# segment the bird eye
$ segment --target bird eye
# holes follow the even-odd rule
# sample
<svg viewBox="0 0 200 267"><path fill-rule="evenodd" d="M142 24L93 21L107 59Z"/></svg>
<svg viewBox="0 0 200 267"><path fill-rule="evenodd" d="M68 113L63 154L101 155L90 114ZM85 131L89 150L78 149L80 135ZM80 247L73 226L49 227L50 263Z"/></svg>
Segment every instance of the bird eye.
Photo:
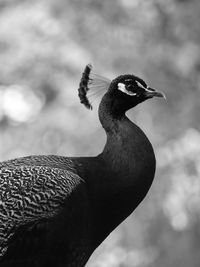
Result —
<svg viewBox="0 0 200 267"><path fill-rule="evenodd" d="M137 94L135 93L134 93L126 89L126 86L128 89L128 85L127 87L126 85L122 83L118 83L118 90L119 90L124 93L131 96L135 96Z"/></svg>
<svg viewBox="0 0 200 267"><path fill-rule="evenodd" d="M129 84L126 86L128 90L131 90L131 88L135 87L131 84Z"/></svg>

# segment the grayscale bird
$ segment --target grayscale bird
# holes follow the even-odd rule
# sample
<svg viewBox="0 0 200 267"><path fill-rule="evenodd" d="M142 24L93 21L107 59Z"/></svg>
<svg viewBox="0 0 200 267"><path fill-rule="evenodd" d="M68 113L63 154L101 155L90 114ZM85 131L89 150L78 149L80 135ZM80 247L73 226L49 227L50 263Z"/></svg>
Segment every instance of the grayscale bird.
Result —
<svg viewBox="0 0 200 267"><path fill-rule="evenodd" d="M116 227L133 212L146 195L153 181L156 166L154 152L151 144L141 129L126 117L125 112L145 100L155 97L164 97L164 94L148 87L143 80L133 75L122 75L111 81L104 77L94 74L91 69L91 65L87 65L82 76L79 88L79 94L80 100L86 107L91 108L88 96L89 92L101 90L105 92L99 106L99 118L108 138L103 151L95 157L66 157L53 155L29 156L6 161L0 163L0 267L83 267L93 252Z"/></svg>

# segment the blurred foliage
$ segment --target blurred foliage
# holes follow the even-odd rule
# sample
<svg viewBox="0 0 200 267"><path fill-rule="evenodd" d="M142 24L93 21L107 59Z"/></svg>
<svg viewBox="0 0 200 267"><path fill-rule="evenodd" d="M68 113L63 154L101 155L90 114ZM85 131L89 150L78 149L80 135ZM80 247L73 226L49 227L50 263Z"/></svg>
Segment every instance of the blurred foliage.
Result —
<svg viewBox="0 0 200 267"><path fill-rule="evenodd" d="M111 78L123 73L133 73L144 78L151 86L166 92L167 102L156 100L148 101L127 113L147 134L156 150L157 158L157 171L154 183L147 197L135 212L119 227L108 238L97 250L88 262L87 267L152 267L199 266L200 262L199 250L200 242L200 125L199 121L200 105L200 0L119 0L115 1L89 0L41 0L30 1L16 0L0 0L0 160L33 154L57 154L71 156L95 155L102 150L105 140L105 136L98 121L97 110L99 99L94 103L95 108L93 112L88 112L79 102L77 91L80 75L86 63L91 62L95 65L97 72Z"/></svg>

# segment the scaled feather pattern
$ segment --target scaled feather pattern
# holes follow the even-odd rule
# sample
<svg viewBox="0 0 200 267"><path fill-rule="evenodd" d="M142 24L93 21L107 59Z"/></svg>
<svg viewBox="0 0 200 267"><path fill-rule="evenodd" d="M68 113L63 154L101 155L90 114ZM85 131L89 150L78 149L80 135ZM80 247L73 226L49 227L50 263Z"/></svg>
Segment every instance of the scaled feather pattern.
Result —
<svg viewBox="0 0 200 267"><path fill-rule="evenodd" d="M70 194L75 186L80 183L82 179L76 174L71 164L70 160L62 157L50 155L52 156L36 156L38 157L31 156L14 160L7 161L0 163L0 257L4 255L7 249L9 242L15 231L19 227L45 218L49 218L55 215L60 209L66 196ZM66 168L67 165L68 171Z"/></svg>

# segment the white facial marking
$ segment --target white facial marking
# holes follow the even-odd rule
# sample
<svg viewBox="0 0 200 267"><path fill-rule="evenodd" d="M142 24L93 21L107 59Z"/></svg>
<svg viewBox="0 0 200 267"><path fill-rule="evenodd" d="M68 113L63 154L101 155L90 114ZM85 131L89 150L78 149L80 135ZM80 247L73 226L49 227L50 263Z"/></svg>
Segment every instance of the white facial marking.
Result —
<svg viewBox="0 0 200 267"><path fill-rule="evenodd" d="M128 94L126 95L134 96L137 94L130 91L126 90L126 88L125 84L121 83L118 83L118 90L123 91L121 92Z"/></svg>
<svg viewBox="0 0 200 267"><path fill-rule="evenodd" d="M136 81L138 87L142 88L142 89L146 90L147 88L144 87L140 82Z"/></svg>
<svg viewBox="0 0 200 267"><path fill-rule="evenodd" d="M148 87L144 89L148 92L152 92L152 90L149 90Z"/></svg>

